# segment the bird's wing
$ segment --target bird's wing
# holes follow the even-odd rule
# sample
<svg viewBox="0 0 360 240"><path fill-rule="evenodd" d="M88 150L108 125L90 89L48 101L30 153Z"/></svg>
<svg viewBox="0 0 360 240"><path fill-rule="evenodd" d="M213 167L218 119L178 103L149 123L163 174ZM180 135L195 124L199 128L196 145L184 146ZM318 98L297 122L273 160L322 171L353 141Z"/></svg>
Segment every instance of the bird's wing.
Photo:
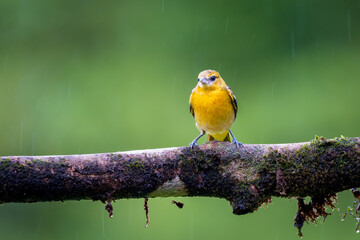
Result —
<svg viewBox="0 0 360 240"><path fill-rule="evenodd" d="M191 113L194 118L195 116L194 110L191 104L190 105L190 113Z"/></svg>
<svg viewBox="0 0 360 240"><path fill-rule="evenodd" d="M237 113L238 107L237 105L237 101L235 96L232 91L230 87L227 86L226 89L227 92L231 102L234 112L235 115L234 120L235 120Z"/></svg>
<svg viewBox="0 0 360 240"><path fill-rule="evenodd" d="M189 101L190 109L190 113L191 113L193 117L195 117L195 113L191 103L191 98L194 90L192 90Z"/></svg>

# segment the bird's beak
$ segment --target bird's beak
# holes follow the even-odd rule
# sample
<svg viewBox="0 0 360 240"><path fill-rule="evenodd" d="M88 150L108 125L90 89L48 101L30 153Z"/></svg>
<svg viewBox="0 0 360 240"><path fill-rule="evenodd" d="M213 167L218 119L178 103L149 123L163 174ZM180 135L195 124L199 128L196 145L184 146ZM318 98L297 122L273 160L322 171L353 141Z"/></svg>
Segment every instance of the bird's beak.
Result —
<svg viewBox="0 0 360 240"><path fill-rule="evenodd" d="M203 76L200 80L201 83L205 85L208 85L209 82L207 80L205 76Z"/></svg>

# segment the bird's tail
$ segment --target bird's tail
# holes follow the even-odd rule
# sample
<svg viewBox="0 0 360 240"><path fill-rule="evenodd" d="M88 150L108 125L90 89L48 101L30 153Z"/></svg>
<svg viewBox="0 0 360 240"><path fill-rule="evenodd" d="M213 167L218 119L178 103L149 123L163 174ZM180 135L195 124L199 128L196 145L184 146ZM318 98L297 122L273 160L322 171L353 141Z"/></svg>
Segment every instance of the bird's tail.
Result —
<svg viewBox="0 0 360 240"><path fill-rule="evenodd" d="M220 141L224 141L231 142L230 137L230 135L228 131L224 139ZM212 141L216 139L210 134L208 134L208 141Z"/></svg>
<svg viewBox="0 0 360 240"><path fill-rule="evenodd" d="M223 141L226 141L231 143L230 136L229 131Z"/></svg>

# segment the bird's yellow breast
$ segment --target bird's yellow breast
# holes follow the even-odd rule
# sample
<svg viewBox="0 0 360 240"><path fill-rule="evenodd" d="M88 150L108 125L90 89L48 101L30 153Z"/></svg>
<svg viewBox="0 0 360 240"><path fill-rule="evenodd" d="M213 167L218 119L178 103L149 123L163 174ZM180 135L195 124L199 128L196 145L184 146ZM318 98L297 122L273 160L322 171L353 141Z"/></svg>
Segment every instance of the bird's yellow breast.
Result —
<svg viewBox="0 0 360 240"><path fill-rule="evenodd" d="M219 140L223 140L228 132L235 118L235 115L231 100L226 89L220 88L213 90L209 90L198 87L196 87L193 91L190 97L190 103L194 111L194 115L196 123L197 128L201 131L203 130L211 134L215 139Z"/></svg>

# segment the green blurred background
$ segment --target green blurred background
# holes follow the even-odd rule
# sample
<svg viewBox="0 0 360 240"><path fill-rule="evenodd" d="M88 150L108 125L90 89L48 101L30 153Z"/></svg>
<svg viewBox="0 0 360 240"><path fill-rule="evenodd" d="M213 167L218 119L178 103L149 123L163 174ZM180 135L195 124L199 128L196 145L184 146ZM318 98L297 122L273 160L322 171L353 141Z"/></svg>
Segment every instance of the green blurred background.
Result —
<svg viewBox="0 0 360 240"><path fill-rule="evenodd" d="M217 69L237 96L239 107L238 117L232 129L239 140L246 143L278 143L307 141L318 135L331 138L338 136L360 136L359 92L360 88L360 1L302 1L244 0L240 1L164 0L80 1L58 0L0 0L0 155L32 155L94 153L180 146L186 145L199 134L189 111L188 100L190 92L197 82L197 74L204 69ZM299 239L296 229L292 226L296 208L296 200L276 199L266 208L249 215L234 216L226 200L209 198L171 198L167 199L150 199L150 226L146 230L143 200L118 200L115 204L114 219L109 219L102 203L87 201L0 205L0 239L229 239ZM360 236L355 234L355 222L351 219L340 222L340 215L354 199L348 191L339 195L338 206L340 210L329 217L324 224L304 226L303 231L306 239L353 239ZM172 199L180 200L186 204L181 211L170 203Z"/></svg>

